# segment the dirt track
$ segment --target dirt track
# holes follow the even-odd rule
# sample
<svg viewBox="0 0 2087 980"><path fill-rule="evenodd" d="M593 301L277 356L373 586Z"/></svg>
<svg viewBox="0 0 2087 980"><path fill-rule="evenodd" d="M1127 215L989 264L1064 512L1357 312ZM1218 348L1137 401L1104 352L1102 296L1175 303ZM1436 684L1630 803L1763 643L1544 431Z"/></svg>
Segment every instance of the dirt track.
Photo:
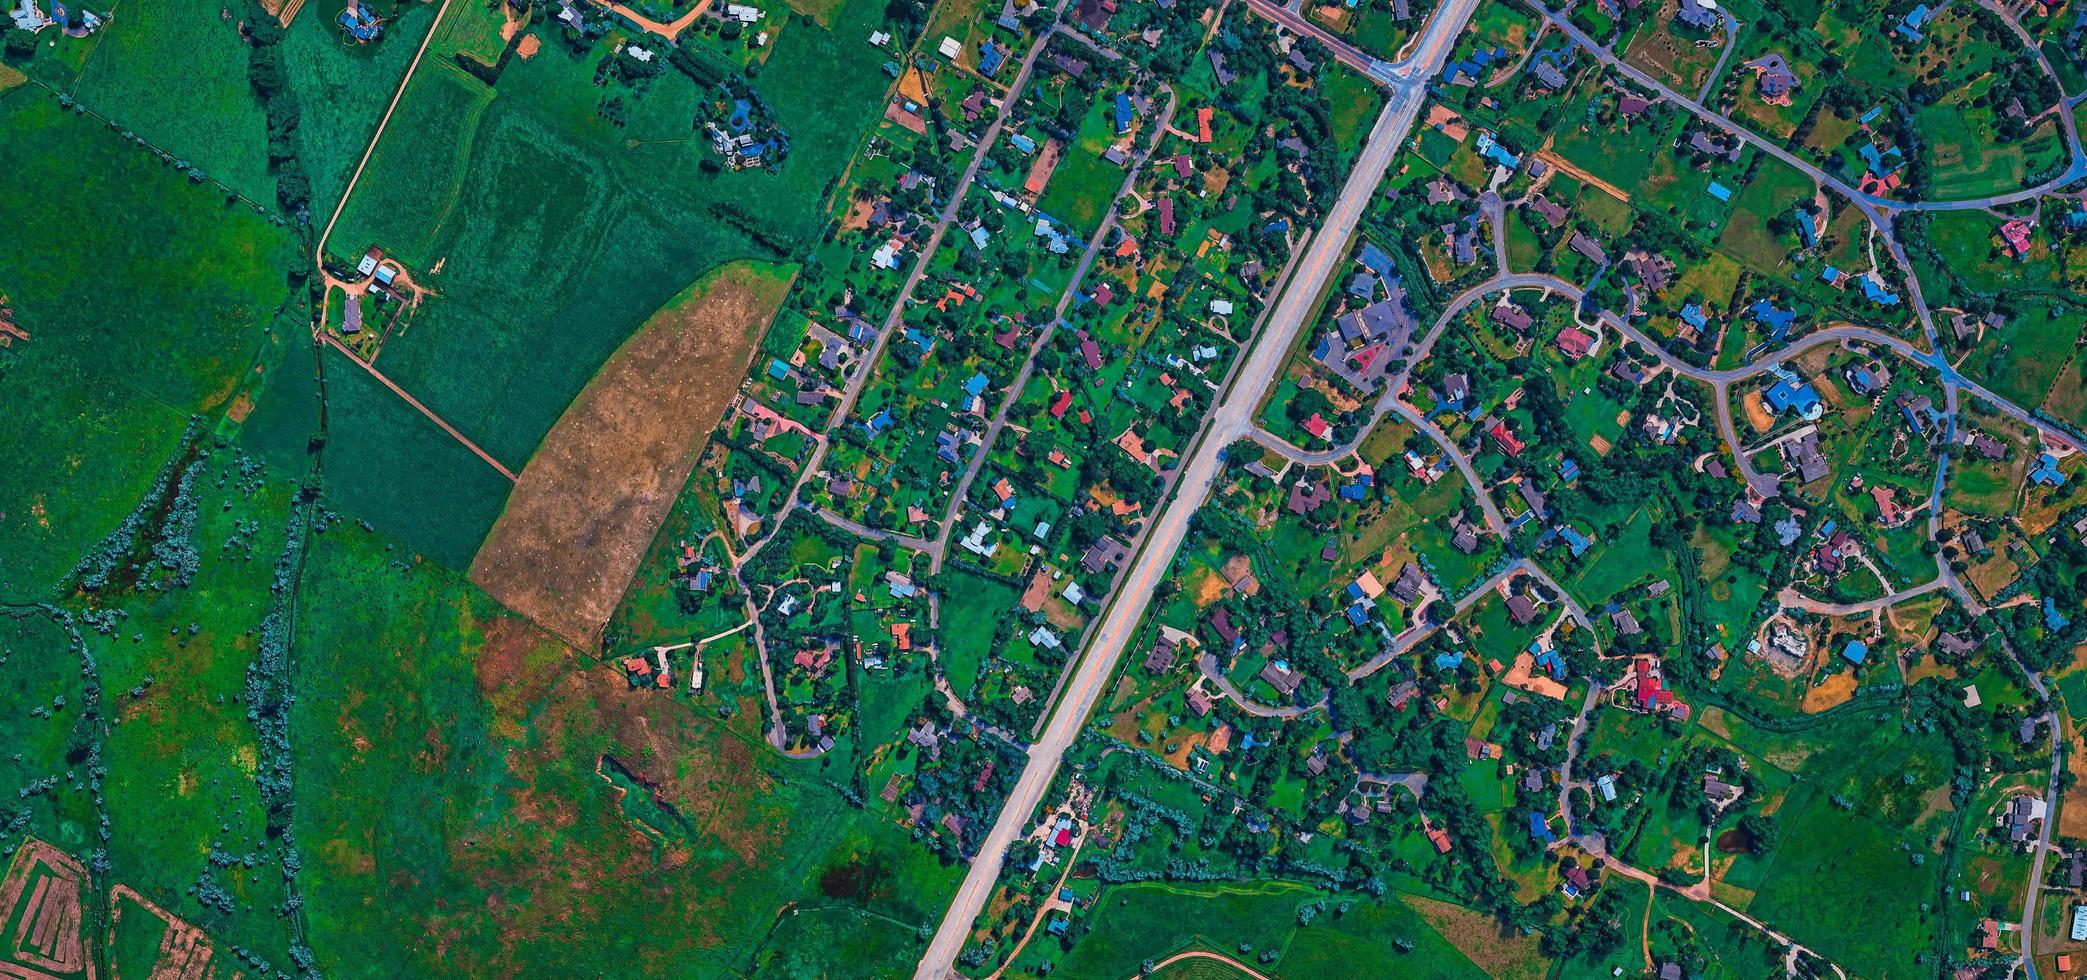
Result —
<svg viewBox="0 0 2087 980"><path fill-rule="evenodd" d="M665 306L616 352L557 422L523 470L506 507L471 564L470 579L506 605L576 646L592 647L690 473L706 439L733 398L757 340L786 293L790 279L742 263L724 269Z"/></svg>

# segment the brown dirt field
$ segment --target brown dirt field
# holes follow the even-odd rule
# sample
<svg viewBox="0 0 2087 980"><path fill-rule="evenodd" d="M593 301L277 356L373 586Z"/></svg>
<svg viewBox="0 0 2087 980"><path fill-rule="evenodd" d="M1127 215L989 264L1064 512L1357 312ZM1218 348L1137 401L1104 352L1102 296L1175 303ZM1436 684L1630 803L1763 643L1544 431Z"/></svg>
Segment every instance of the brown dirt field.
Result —
<svg viewBox="0 0 2087 980"><path fill-rule="evenodd" d="M516 55L523 60L529 60L539 52L541 46L539 38L532 34L523 38L516 47Z"/></svg>
<svg viewBox="0 0 2087 980"><path fill-rule="evenodd" d="M756 339L775 313L795 273L740 262L709 276L659 311L618 350L560 418L521 473L512 496L472 563L469 578L496 599L577 646L591 647L631 579L750 362Z"/></svg>
<svg viewBox="0 0 2087 980"><path fill-rule="evenodd" d="M1994 558L1968 569L1965 577L1982 598L1989 599L2018 577L2020 570L2015 563L1997 553Z"/></svg>
<svg viewBox="0 0 2087 980"><path fill-rule="evenodd" d="M1758 432L1767 432L1774 424L1773 416L1767 411L1763 397L1757 392L1749 392L1743 397L1742 406L1747 423Z"/></svg>
<svg viewBox="0 0 2087 980"><path fill-rule="evenodd" d="M1189 575L1188 589L1192 602L1199 608L1206 608L1223 597L1228 587L1221 576L1206 567L1196 566Z"/></svg>
<svg viewBox="0 0 2087 980"><path fill-rule="evenodd" d="M2067 757L2068 769L2075 778L2074 783L2063 795L2059 811L2058 834L2066 837L2087 838L2087 746L2076 736L2070 740L2071 744Z"/></svg>
<svg viewBox="0 0 2087 980"><path fill-rule="evenodd" d="M1802 707L1804 713L1818 713L1847 702L1851 699L1858 685L1853 672L1841 672L1829 676L1807 690Z"/></svg>
<svg viewBox="0 0 2087 980"><path fill-rule="evenodd" d="M1544 976L1546 962L1539 951L1537 937L1517 935L1502 928L1493 916L1449 903L1415 896L1406 896L1404 900L1490 977L1535 979Z"/></svg>

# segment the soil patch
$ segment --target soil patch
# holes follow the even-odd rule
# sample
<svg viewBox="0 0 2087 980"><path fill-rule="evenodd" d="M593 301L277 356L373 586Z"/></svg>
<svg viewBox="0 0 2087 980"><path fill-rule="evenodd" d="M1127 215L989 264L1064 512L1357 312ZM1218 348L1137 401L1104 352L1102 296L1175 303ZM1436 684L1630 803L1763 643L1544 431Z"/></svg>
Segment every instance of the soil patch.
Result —
<svg viewBox="0 0 2087 980"><path fill-rule="evenodd" d="M1848 702L1857 689L1857 680L1852 672L1842 672L1831 675L1811 687L1806 693L1802 709L1807 713L1818 713Z"/></svg>
<svg viewBox="0 0 2087 980"><path fill-rule="evenodd" d="M516 55L523 60L529 60L539 52L541 45L539 38L534 34L530 34L523 37L516 49Z"/></svg>
<svg viewBox="0 0 2087 980"><path fill-rule="evenodd" d="M625 589L748 366L757 338L775 313L793 276L778 268L741 262L720 270L665 306L614 354L563 415L521 473L512 496L472 563L470 579L503 603L577 646L591 647Z"/></svg>
<svg viewBox="0 0 2087 980"><path fill-rule="evenodd" d="M1726 854L1739 854L1749 852L1753 845L1753 838L1743 830L1734 828L1721 833L1716 841L1716 847L1719 853Z"/></svg>

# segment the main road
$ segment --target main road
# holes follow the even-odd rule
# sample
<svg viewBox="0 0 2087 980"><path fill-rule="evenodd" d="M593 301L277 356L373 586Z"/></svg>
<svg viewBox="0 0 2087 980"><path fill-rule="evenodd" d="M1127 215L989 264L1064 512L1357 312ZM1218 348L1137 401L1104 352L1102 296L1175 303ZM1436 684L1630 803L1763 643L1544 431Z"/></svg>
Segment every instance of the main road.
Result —
<svg viewBox="0 0 2087 980"><path fill-rule="evenodd" d="M952 974L956 958L996 886L1006 851L1021 834L1104 689L1187 532L1192 515L1206 499L1222 468L1221 450L1252 430L1252 416L1267 387L1279 376L1293 342L1306 327L1321 287L1345 260L1347 247L1361 216L1417 120L1428 82L1438 73L1479 0L1448 0L1434 13L1410 60L1377 77L1388 84L1389 98L1326 221L1311 240L1231 386L1211 414L1177 482L1175 497L1155 516L1145 544L1120 583L1082 658L1071 668L1045 729L1028 751L1028 763L968 871L915 973L918 980L939 980Z"/></svg>

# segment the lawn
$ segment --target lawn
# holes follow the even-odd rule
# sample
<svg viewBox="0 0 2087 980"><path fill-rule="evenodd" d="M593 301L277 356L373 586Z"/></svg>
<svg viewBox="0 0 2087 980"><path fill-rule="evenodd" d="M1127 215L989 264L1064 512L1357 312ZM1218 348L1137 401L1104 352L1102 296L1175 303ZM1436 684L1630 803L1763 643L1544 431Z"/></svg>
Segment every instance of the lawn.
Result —
<svg viewBox="0 0 2087 980"><path fill-rule="evenodd" d="M1797 242L1769 231L1767 223L1772 216L1791 210L1799 201L1808 200L1817 192L1814 183L1802 173L1779 161L1763 158L1753 179L1735 196L1730 218L1720 238L1721 247L1754 271L1766 275L1775 275L1785 265Z"/></svg>
<svg viewBox="0 0 2087 980"><path fill-rule="evenodd" d="M43 596L83 552L112 529L146 492L173 449L189 414L222 407L267 342L266 328L288 297L284 272L297 260L291 237L243 206L228 206L219 191L192 182L92 119L66 112L42 89L21 86L0 97L0 193L10 204L0 227L0 285L29 339L0 356L0 401L15 407L6 441L8 464L0 481L0 596Z"/></svg>
<svg viewBox="0 0 2087 980"><path fill-rule="evenodd" d="M1320 976L1336 974L1367 958L1402 977L1449 978L1487 975L1418 914L1397 899L1382 903L1346 896L1330 897L1315 889L1285 882L1203 885L1152 882L1106 887L1094 907L1092 927L1055 965L1053 976L1126 977L1136 975L1143 962L1160 960L1182 949L1201 948L1241 957L1267 971L1258 959L1261 951L1283 950L1274 967L1284 976ZM1298 908L1313 901L1324 901L1326 909L1305 926L1298 925ZM1396 951L1392 941L1403 938L1415 944L1411 952ZM1346 914L1337 913L1335 908L1343 899L1354 903ZM1254 954L1240 954L1240 944L1251 944Z"/></svg>

